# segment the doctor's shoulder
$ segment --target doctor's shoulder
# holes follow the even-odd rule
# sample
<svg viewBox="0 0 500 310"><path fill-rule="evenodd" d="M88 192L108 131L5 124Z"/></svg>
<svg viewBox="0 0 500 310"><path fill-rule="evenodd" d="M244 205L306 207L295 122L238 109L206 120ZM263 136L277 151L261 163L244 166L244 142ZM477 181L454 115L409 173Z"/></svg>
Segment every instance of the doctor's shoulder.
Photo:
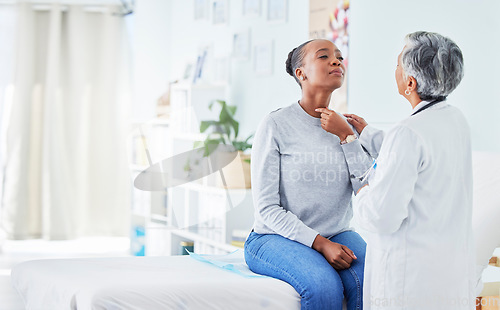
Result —
<svg viewBox="0 0 500 310"><path fill-rule="evenodd" d="M405 142L405 144L409 142L409 144L416 144L417 142L421 142L424 138L416 125L407 119L406 119L396 124L386 132L386 134L384 138L384 142L392 141L396 141L400 140Z"/></svg>

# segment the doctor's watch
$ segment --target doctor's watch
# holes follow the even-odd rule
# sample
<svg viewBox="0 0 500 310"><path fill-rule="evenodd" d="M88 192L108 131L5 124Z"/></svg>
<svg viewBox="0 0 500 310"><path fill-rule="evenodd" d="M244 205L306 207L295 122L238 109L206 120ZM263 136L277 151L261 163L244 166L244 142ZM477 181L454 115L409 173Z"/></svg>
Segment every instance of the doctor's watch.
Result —
<svg viewBox="0 0 500 310"><path fill-rule="evenodd" d="M346 139L340 142L341 145L349 143L357 139L355 135L353 133L352 135L349 135L345 138Z"/></svg>

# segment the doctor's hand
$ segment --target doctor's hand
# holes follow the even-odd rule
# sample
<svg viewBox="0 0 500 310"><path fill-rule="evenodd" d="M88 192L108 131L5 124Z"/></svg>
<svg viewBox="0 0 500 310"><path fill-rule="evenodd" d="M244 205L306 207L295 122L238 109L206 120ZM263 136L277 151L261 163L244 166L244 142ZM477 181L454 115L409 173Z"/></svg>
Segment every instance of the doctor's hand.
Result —
<svg viewBox="0 0 500 310"><path fill-rule="evenodd" d="M368 125L366 121L361 117L358 116L354 114L344 114L344 115L347 119L348 122L355 128L359 135L360 134L366 126Z"/></svg>
<svg viewBox="0 0 500 310"><path fill-rule="evenodd" d="M346 120L334 111L327 108L318 108L314 110L321 113L321 125L324 130L338 136L341 141L345 140L348 135L354 134L353 130L346 121Z"/></svg>
<svg viewBox="0 0 500 310"><path fill-rule="evenodd" d="M346 246L331 241L325 238L318 234L313 243L312 247L323 255L333 268L337 270L341 270L349 268L353 260L357 259L354 253Z"/></svg>

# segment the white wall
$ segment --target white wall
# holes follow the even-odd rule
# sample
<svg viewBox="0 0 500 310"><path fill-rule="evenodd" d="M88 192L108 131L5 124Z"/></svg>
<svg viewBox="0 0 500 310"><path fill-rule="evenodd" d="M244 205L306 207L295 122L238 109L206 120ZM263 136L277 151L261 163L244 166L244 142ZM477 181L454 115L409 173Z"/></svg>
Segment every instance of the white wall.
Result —
<svg viewBox="0 0 500 310"><path fill-rule="evenodd" d="M409 115L411 108L408 102L397 93L394 75L397 57L404 45L404 36L408 33L420 30L437 32L449 37L457 43L464 53L465 75L461 84L449 97L449 102L462 110L468 119L472 131L473 149L483 151L500 151L500 94L498 90L500 86L500 64L497 60L500 47L500 20L497 15L500 10L500 1L492 0L477 0L473 1L459 0L418 0L420 1L394 0L376 1L370 0L356 0L352 2L350 51L349 111L364 116L368 122L395 122Z"/></svg>
<svg viewBox="0 0 500 310"><path fill-rule="evenodd" d="M268 23L266 17L267 0L262 0L262 12L260 17L243 17L242 10L243 0L228 0L230 13L228 25L213 25L211 20L194 21L194 0L138 0L135 19L136 27L136 47L139 52L136 58L136 80L143 84L139 89L137 98L142 100L139 104L145 107L135 109L151 111L152 100L156 100L165 89L167 82L178 79L183 76L186 63L195 63L200 48L208 44L212 46L212 56L217 57L230 56L232 51L232 39L234 34L250 28L252 47L257 43L269 40L274 40L274 69L272 75L263 77L256 76L253 69L253 48L249 60L230 59L230 74L228 103L239 107L236 116L240 123L241 138L256 130L257 123L269 112L280 107L289 105L294 101L300 99L300 89L291 76L286 73L284 63L290 50L308 39L309 7L308 1L300 0L289 0L288 21L283 23Z"/></svg>
<svg viewBox="0 0 500 310"><path fill-rule="evenodd" d="M496 17L500 9L500 0L421 0L417 2L406 0L352 0L351 5L351 29L350 66L348 96L349 111L365 117L370 123L394 123L410 114L410 105L397 93L394 77L397 56L403 47L405 34L419 30L435 31L450 37L461 47L465 58L465 76L461 84L449 97L449 102L461 108L469 121L472 132L474 149L484 151L500 151L500 124L497 120L500 116L500 95L497 89L500 85L500 64L495 59L500 46L500 20ZM133 116L140 119L153 118L156 99L165 91L167 82L181 78L187 62L194 63L200 47L211 43L213 56L230 56L232 48L232 37L234 33L251 28L251 46L261 41L274 40L274 74L267 77L257 77L253 71L253 55L246 61L230 60L229 103L238 106L237 118L240 122L242 137L254 131L264 115L277 108L288 105L300 98L300 88L285 71L284 62L290 50L308 39L309 11L308 0L289 0L288 22L273 24L267 22L265 15L268 1L262 0L263 12L259 18L246 18L242 16L242 0L229 0L230 13L228 25L221 26L213 25L211 21L194 21L193 0L138 0L135 16L136 82L136 105Z"/></svg>
<svg viewBox="0 0 500 310"><path fill-rule="evenodd" d="M171 39L172 25L171 27L172 4L172 0L138 0L135 9L133 16L127 17L132 28L134 61L133 73L134 91L134 104L132 110L132 117L134 121L145 121L149 120L155 116L155 108L157 100L166 90L170 79L171 57L171 47L174 43Z"/></svg>

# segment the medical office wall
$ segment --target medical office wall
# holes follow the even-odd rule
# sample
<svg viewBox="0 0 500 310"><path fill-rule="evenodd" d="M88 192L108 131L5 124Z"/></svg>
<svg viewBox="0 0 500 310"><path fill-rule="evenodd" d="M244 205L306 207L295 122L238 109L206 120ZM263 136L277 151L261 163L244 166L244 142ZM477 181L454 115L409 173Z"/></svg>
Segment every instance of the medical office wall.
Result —
<svg viewBox="0 0 500 310"><path fill-rule="evenodd" d="M309 1L303 0L220 1L210 0L138 0L134 15L135 43L135 100L134 117L145 120L154 116L154 106L171 81L182 79L193 80L198 58L206 51L208 60L203 69L206 74L195 83L216 81L228 85L227 102L238 106L237 118L240 122L241 135L245 136L254 131L262 118L271 111L290 104L300 98L300 88L284 70L284 61L292 48L309 39ZM387 128L409 115L411 107L397 92L394 78L397 56L403 48L405 34L419 30L434 31L450 37L461 47L465 58L465 76L461 84L449 97L449 101L463 111L471 126L474 151L500 151L500 121L500 96L498 92L500 64L494 61L496 52L500 47L500 37L495 35L500 29L500 20L494 16L500 11L500 2L493 0L421 0L417 2L405 0L357 0L350 1L349 32L349 61L347 110L365 117L369 122L383 128ZM271 67L256 63L257 55L255 46L271 49ZM283 15L279 8L281 2L287 3ZM268 12L271 6L275 8L271 19ZM259 9L252 8L252 3L258 3Z"/></svg>
<svg viewBox="0 0 500 310"><path fill-rule="evenodd" d="M449 37L458 44L464 54L465 74L460 86L449 96L449 102L463 111L471 126L473 151L500 152L500 94L498 90L500 83L500 64L497 60L500 47L500 20L497 15L500 10L500 2L495 0L443 0L439 1L429 0L410 1L394 0L375 1L371 0L358 0L351 3L350 30L350 66L348 95L349 111L364 116L367 121L386 127L410 115L410 105L398 94L394 77L398 55L404 46L404 36L408 33L420 30L437 32Z"/></svg>
<svg viewBox="0 0 500 310"><path fill-rule="evenodd" d="M145 121L154 116L154 105L170 83L177 80L183 83L210 84L226 84L228 104L238 106L236 117L240 122L240 136L244 137L255 131L258 124L265 115L278 108L289 105L300 98L300 88L291 76L286 73L285 64L289 51L309 39L309 2L301 0L267 0L253 1L235 0L225 1L203 0L138 0L134 18L135 40L135 104L133 116L139 121ZM198 66L199 58L203 58L203 66L200 74Z"/></svg>

